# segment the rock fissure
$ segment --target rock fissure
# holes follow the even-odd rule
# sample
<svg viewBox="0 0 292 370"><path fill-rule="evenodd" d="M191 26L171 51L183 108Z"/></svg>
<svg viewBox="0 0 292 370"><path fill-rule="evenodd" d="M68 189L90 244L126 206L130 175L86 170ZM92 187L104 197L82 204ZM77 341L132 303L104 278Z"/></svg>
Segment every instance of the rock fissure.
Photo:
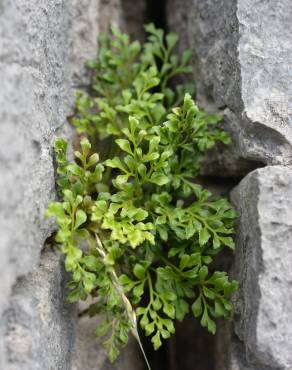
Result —
<svg viewBox="0 0 292 370"><path fill-rule="evenodd" d="M182 37L179 50L190 47L196 50L194 60L194 79L197 83L197 96L202 105L215 107L225 115L224 125L233 137L234 144L231 149L219 147L207 155L201 179L219 194L228 194L235 185L231 198L240 212L235 261L231 271L240 280L241 288L235 300L236 308L234 324L222 326L216 338L205 336L197 327L189 325L178 327L177 341L154 359L160 370L162 361L167 369L193 369L193 362L198 364L195 370L292 370L291 347L292 336L291 295L287 294L291 289L292 236L291 231L292 218L291 78L290 67L292 60L291 43L292 25L291 21L292 1L221 0L153 1L136 0L134 7L131 0L87 0L67 2L60 0L50 2L29 0L24 7L21 1L12 2L4 1L0 11L0 30L2 46L0 53L0 75L3 91L0 97L0 168L5 174L0 183L1 232L0 313L0 368L5 370L32 369L137 369L143 367L133 345L114 367L109 367L105 353L89 334L93 324L83 317L76 320L76 310L64 304L64 289L65 275L57 253L46 248L42 251L46 239L54 230L52 223L42 219L48 202L56 197L53 158L50 144L60 131L70 138L71 130L65 123L72 106L74 88L87 87L88 78L83 68L83 62L96 54L98 33L112 23L120 26L134 37L143 40L142 24L152 19L159 25L175 31ZM197 333L191 341L186 340L193 332ZM218 186L217 176L223 179ZM225 263L230 266L228 257Z"/></svg>
<svg viewBox="0 0 292 370"><path fill-rule="evenodd" d="M214 150L209 156L205 172L209 174L222 172L222 176L230 176L230 169L234 174L240 169L242 180L231 194L234 204L240 210L236 253L232 270L235 277L239 279L241 288L235 300L237 308L233 326L222 331L222 335L226 335L226 340L223 348L219 346L227 355L217 354L218 370L263 370L268 369L283 370L292 368L289 345L292 339L289 323L291 319L289 289L290 273L286 262L291 264L291 215L289 211L291 202L291 159L292 149L290 144L291 116L291 77L288 72L292 54L288 34L291 30L290 18L292 10L291 2L239 0L233 2L225 0L216 1L190 0L183 5L179 1L171 0L167 3L169 28L184 36L187 47L193 46L196 51L195 66L195 78L197 82L198 96L202 102L220 108L224 106L225 126L233 138L234 146L225 153ZM242 170L243 159L248 161ZM229 170L221 164L228 163Z"/></svg>

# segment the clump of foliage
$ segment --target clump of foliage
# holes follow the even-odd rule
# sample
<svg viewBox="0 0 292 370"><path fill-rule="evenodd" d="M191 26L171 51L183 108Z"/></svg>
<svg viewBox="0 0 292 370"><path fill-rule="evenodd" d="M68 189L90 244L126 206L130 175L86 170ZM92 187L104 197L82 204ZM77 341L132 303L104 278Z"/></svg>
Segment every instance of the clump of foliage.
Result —
<svg viewBox="0 0 292 370"><path fill-rule="evenodd" d="M65 259L65 267L71 274L69 302L84 300L90 295L95 301L89 308L89 315L104 314L104 321L96 328L96 335L105 337L104 345L108 350L110 360L115 360L119 353L119 347L127 343L130 330L139 341L138 324L151 339L155 350L160 347L163 339L169 338L175 331L174 320L182 321L190 309L203 326L213 334L216 329L215 318L231 316L232 308L229 298L237 287L237 283L229 280L226 272L215 271L212 263L216 255L226 247L234 249L233 233L235 213L228 201L222 198L215 199L210 192L194 182L199 173L202 155L218 141L228 144L230 140L227 134L217 127L220 117L202 112L192 100L188 86L178 86L174 89L169 83L175 75L190 72L189 62L190 54L187 50L180 59L172 52L178 38L174 33L166 35L151 24L145 27L149 38L142 48L138 41L130 43L127 35L114 28L110 36L102 35L97 59L87 63L93 75L89 93L77 92L76 112L71 121L79 133L80 145L79 150L75 151L73 162L67 159L67 142L60 138L55 143L60 201L50 203L47 214L56 218L59 229L56 235L56 241L61 244Z"/></svg>

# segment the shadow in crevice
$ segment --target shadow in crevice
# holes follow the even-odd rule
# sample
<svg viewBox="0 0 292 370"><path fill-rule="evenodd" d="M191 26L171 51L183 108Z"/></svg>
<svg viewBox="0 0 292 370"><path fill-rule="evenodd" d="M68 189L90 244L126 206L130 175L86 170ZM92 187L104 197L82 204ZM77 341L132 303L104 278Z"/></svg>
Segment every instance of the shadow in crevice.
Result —
<svg viewBox="0 0 292 370"><path fill-rule="evenodd" d="M156 25L154 26L164 29L166 29L166 23L167 25L166 18L166 0L146 0L146 21L147 23L152 22Z"/></svg>
<svg viewBox="0 0 292 370"><path fill-rule="evenodd" d="M151 365L151 370L215 370L215 361L216 337L206 331L206 329L202 328L198 320L194 318L192 314L188 314L182 323L176 322L176 334L169 339L163 342L162 346L158 351L154 351L150 339L142 336L143 345L146 351L147 357Z"/></svg>

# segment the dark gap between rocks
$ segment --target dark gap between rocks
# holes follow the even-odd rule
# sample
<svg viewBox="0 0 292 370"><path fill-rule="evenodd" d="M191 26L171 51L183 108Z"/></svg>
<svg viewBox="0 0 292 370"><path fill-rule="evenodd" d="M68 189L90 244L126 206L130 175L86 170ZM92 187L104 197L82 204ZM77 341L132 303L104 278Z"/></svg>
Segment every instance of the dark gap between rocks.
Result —
<svg viewBox="0 0 292 370"><path fill-rule="evenodd" d="M154 26L161 28L166 29L166 0L145 0L146 2L146 19L148 23L152 22L156 25Z"/></svg>

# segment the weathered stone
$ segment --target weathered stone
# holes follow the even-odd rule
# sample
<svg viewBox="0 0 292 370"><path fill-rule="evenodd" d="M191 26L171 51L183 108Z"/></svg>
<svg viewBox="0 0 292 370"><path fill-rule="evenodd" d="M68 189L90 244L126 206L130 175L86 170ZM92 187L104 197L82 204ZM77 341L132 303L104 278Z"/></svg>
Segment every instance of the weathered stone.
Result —
<svg viewBox="0 0 292 370"><path fill-rule="evenodd" d="M0 77L1 81L0 104L0 212L1 238L0 285L0 368L7 370L28 369L71 369L72 351L80 352L78 340L74 343L77 331L73 330L72 308L64 305L63 273L57 256L53 253L45 252L40 256L45 240L54 230L53 221L44 219L44 213L49 201L55 198L55 179L52 144L55 137L60 135L70 137L72 132L66 122L66 118L70 113L73 104L75 87L82 87L88 83L88 76L83 66L86 60L95 56L97 51L97 38L99 31L108 29L109 24L122 25L123 10L121 1L109 0L105 9L105 0L90 0L72 1L56 0L48 2L43 0L15 1L3 0L0 5ZM75 369L84 369L86 365L81 362ZM97 350L96 359L101 354ZM101 369L104 360L100 360ZM97 367L91 362L93 369ZM108 17L104 16L107 11Z"/></svg>
<svg viewBox="0 0 292 370"><path fill-rule="evenodd" d="M130 35L131 39L136 39L143 40L144 36L143 28L143 24L145 20L146 14L146 1L142 0L136 0L134 7L132 0L99 0L99 27L101 32L108 32L111 26L115 26L120 28L124 32Z"/></svg>
<svg viewBox="0 0 292 370"><path fill-rule="evenodd" d="M235 332L241 342L233 342L233 346L240 349L232 352L239 364L237 369L253 369L290 370L292 366L292 353L291 349L292 337L292 313L291 309L292 303L291 289L292 283L292 273L291 269L292 257L292 169L282 166L269 166L253 172L246 176L232 193L232 198L240 215L237 239L237 247L235 259L234 273L240 283L240 287L235 299ZM231 365L230 370L235 369Z"/></svg>
<svg viewBox="0 0 292 370"><path fill-rule="evenodd" d="M147 0L136 0L133 7L133 0L122 0L121 4L123 11L123 17L125 24L125 30L129 35L132 40L139 40L143 42L145 39L144 25L147 20L146 4Z"/></svg>
<svg viewBox="0 0 292 370"><path fill-rule="evenodd" d="M4 352L7 360L7 364L3 369L19 370L30 369L42 370L57 369L71 369L71 361L74 338L74 324L72 312L74 311L74 306L65 304L64 284L65 285L63 262L61 263L59 255L52 251L46 251L42 253L40 265L33 272L28 274L25 278L20 278L15 285L13 289L13 295L10 301L10 307L4 314L1 324L5 337L5 347Z"/></svg>
<svg viewBox="0 0 292 370"><path fill-rule="evenodd" d="M104 21L100 17L100 0L72 0L69 16L69 49L68 49L72 83L76 87L81 87L89 83L88 75L87 71L84 67L84 62L96 56L97 51L98 37L101 25Z"/></svg>
<svg viewBox="0 0 292 370"><path fill-rule="evenodd" d="M218 0L188 0L182 3L178 0L168 0L168 21L170 28L178 32L183 39L179 49L190 47L195 50L194 70L198 100L200 104L208 109L221 111L224 115L224 126L231 134L234 144L228 148L216 147L206 158L202 174L219 174L223 177L246 174L253 166L274 165L253 172L246 176L232 196L239 210L240 220L235 261L235 271L240 283L240 290L236 298L235 333L224 333L225 352L230 338L229 357L221 357L218 369L227 368L231 370L279 370L292 368L291 346L292 336L290 307L292 302L290 293L292 277L290 267L292 260L291 248L292 234L291 208L292 204L292 170L283 166L291 164L292 154L292 129L291 120L292 84L290 67L292 59L291 37L292 25L291 21L292 1ZM243 167L243 159L252 162L245 162Z"/></svg>
<svg viewBox="0 0 292 370"><path fill-rule="evenodd" d="M292 117L291 113L292 93L291 74L290 67L292 60L291 35L292 29L291 17L292 11L292 4L290 0L274 1L239 0L235 1L221 0L189 0L182 2L175 0L170 0L168 7L168 20L170 28L179 32L184 39L182 46L188 46L195 50L195 79L197 86L198 100L202 103L216 107L224 113L227 127L231 134L235 145L229 151L240 166L241 158L268 164L287 164L292 162Z"/></svg>
<svg viewBox="0 0 292 370"><path fill-rule="evenodd" d="M38 263L41 250L45 240L52 230L52 222L44 221L44 212L48 201L55 196L54 173L51 143L56 131L64 122L69 107L70 87L70 71L68 61L68 28L69 10L66 2L58 1L47 2L43 1L5 1L1 3L0 26L1 41L0 70L1 87L0 102L0 142L0 164L1 168L0 189L1 230L0 313L10 305L9 296L11 287L15 284L17 278L30 272ZM4 354L3 331L0 335L0 369L9 369ZM23 337L23 346L27 342Z"/></svg>

